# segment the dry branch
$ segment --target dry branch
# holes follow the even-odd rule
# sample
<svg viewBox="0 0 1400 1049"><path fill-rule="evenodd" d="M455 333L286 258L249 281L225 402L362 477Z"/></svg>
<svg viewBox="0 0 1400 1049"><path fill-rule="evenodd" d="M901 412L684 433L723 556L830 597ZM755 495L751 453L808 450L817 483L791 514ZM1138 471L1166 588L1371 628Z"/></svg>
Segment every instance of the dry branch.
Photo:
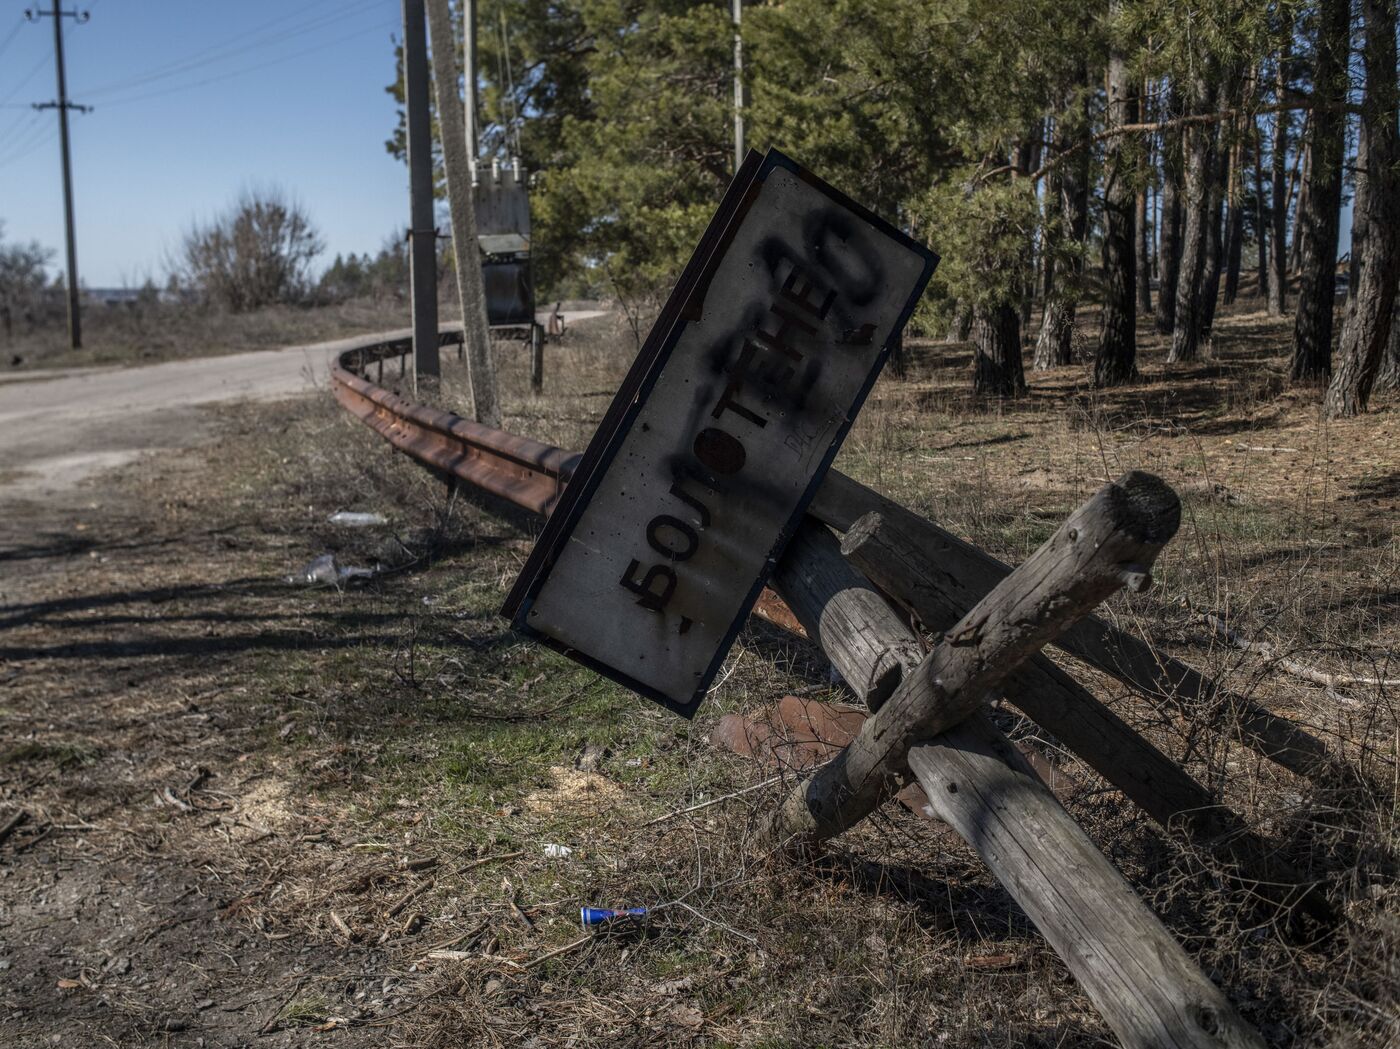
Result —
<svg viewBox="0 0 1400 1049"><path fill-rule="evenodd" d="M1262 656L1283 670L1302 679L1331 688L1351 686L1363 686L1393 688L1400 687L1400 678L1382 678L1345 674L1333 674L1307 665L1282 655L1269 642L1251 642L1242 637L1217 616L1211 613L1201 613L1200 617L1223 640L1235 648Z"/></svg>

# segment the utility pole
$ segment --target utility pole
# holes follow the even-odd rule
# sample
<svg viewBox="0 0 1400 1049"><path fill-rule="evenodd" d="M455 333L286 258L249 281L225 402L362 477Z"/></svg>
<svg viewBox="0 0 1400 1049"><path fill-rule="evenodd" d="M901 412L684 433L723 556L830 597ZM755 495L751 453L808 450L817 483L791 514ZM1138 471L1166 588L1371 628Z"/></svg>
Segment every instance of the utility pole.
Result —
<svg viewBox="0 0 1400 1049"><path fill-rule="evenodd" d="M459 115L455 47L448 0L427 0L428 27L433 50L433 69L441 143L456 264L455 270L463 321L463 334L475 421L499 429L501 420L474 207L474 154L463 133L469 119Z"/></svg>
<svg viewBox="0 0 1400 1049"><path fill-rule="evenodd" d="M743 55L741 29L742 11L742 0L732 0L732 13L734 44L733 102L734 110L734 169L736 174L742 163L745 151L744 140L744 122L742 113L744 102L743 75Z"/></svg>
<svg viewBox="0 0 1400 1049"><path fill-rule="evenodd" d="M415 394L420 394L419 383L425 378L433 385L440 379L439 341L437 309L436 232L434 222L433 175L429 103L429 74L424 0L403 0L405 100L410 181L411 224L409 234Z"/></svg>
<svg viewBox="0 0 1400 1049"><path fill-rule="evenodd" d="M67 276L68 318L71 348L81 348L81 326L70 149L68 115L70 109L88 112L91 108L70 102L67 96L62 25L63 17L72 17L77 25L89 20L89 12L62 11L59 0L53 0L52 11L25 10L26 18L33 23L46 16L53 18L57 83L57 100L34 105L37 110L57 108L60 124L61 158L64 198Z"/></svg>
<svg viewBox="0 0 1400 1049"><path fill-rule="evenodd" d="M474 187L476 183L476 166L479 153L479 136L477 126L477 44L475 0L462 0L464 31L464 67L465 127L467 155L471 170L471 180Z"/></svg>

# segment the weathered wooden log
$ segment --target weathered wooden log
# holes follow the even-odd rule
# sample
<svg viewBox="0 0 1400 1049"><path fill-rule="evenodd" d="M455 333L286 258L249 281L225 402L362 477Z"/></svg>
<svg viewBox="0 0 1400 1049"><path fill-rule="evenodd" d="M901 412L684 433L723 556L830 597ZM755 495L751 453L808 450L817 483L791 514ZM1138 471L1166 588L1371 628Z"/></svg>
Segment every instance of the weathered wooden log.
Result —
<svg viewBox="0 0 1400 1049"><path fill-rule="evenodd" d="M1285 910L1299 906L1319 922L1332 923L1337 917L1318 884L1310 883L1174 761L1148 742L1043 653L1037 653L1016 669L1002 688L1005 696L1163 826L1184 831L1196 842L1210 848L1234 869L1229 873ZM945 584L948 574L936 561L937 554L919 541L905 522L873 512L859 519L844 536L840 551L860 569L881 580L893 597L914 610L927 629L938 631L950 628L968 609L959 603L962 597Z"/></svg>
<svg viewBox="0 0 1400 1049"><path fill-rule="evenodd" d="M1331 775L1350 781L1355 777L1319 739L1243 697L1225 691L1196 670L1094 616L1087 616L1052 643L1151 698L1166 698L1188 717L1197 716L1192 704L1209 705L1222 702L1229 708L1231 727L1241 742L1296 774L1312 779ZM1008 566L923 517L836 471L829 471L808 510L810 514L840 532L848 531L861 516L874 510L906 527L940 568L939 588L957 596L959 604L970 608L1011 572ZM889 577L873 569L872 581L879 588L897 595L917 582L900 574Z"/></svg>
<svg viewBox="0 0 1400 1049"><path fill-rule="evenodd" d="M969 841L1060 956L1127 1049L1174 1047L1263 1047L1264 1041L1241 1017L1038 780L1001 735L979 718L909 752L908 761L937 815Z"/></svg>
<svg viewBox="0 0 1400 1049"><path fill-rule="evenodd" d="M976 712L964 722L910 751L912 769L935 768L923 781L937 786L930 807L968 841L1047 937L1126 1046L1256 1046L1262 1044L1024 762L1024 758L982 712ZM916 634L842 557L835 538L826 528L809 521L791 543L772 581L776 590L859 696L884 686L886 679L871 672L894 658L902 673L914 674L922 657ZM1129 732L1128 745L1148 746Z"/></svg>
<svg viewBox="0 0 1400 1049"><path fill-rule="evenodd" d="M1017 665L1120 587L1147 585L1150 565L1179 525L1180 503L1169 487L1151 475L1136 471L1105 487L1078 509L1040 549L964 616L866 724L855 740L835 759L787 797L770 827L777 841L801 851L839 833L865 817L887 797L904 771L909 747L954 726L979 710L987 692L1000 686Z"/></svg>
<svg viewBox="0 0 1400 1049"><path fill-rule="evenodd" d="M807 518L789 544L770 582L799 620L810 639L820 646L855 694L873 710L878 709L893 692L903 677L904 667L916 665L925 653L911 627L900 622L884 597L847 564L832 533L822 524Z"/></svg>

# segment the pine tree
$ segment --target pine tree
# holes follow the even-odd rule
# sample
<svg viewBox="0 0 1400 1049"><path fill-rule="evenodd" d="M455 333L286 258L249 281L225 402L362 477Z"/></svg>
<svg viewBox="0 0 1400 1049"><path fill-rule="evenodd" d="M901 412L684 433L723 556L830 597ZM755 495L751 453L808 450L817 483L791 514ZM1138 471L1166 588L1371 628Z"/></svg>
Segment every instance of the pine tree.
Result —
<svg viewBox="0 0 1400 1049"><path fill-rule="evenodd" d="M1360 171L1354 223L1367 231L1354 250L1358 255L1358 278L1340 341L1338 365L1324 403L1329 417L1349 416L1364 411L1390 339L1400 265L1400 144L1397 140L1396 114L1400 96L1397 86L1396 0L1361 0L1366 41L1363 50L1366 84L1362 117L1365 145L1365 171Z"/></svg>
<svg viewBox="0 0 1400 1049"><path fill-rule="evenodd" d="M1105 285L1105 300L1099 351L1095 361L1094 385L1109 386L1130 382L1136 377L1136 269L1134 228L1136 217L1136 148L1123 133L1109 138L1104 165L1104 229L1102 253ZM1138 111L1137 80L1129 68L1125 53L1117 46L1109 54L1107 81L1107 123L1110 130L1136 122Z"/></svg>
<svg viewBox="0 0 1400 1049"><path fill-rule="evenodd" d="M1300 199L1296 233L1301 243L1300 282L1294 330L1291 375L1294 382L1320 382L1330 376L1336 280L1335 269L1342 188L1345 135L1345 105L1348 88L1347 62L1350 39L1350 6L1347 0L1319 0L1310 140L1311 168L1306 184L1306 197Z"/></svg>

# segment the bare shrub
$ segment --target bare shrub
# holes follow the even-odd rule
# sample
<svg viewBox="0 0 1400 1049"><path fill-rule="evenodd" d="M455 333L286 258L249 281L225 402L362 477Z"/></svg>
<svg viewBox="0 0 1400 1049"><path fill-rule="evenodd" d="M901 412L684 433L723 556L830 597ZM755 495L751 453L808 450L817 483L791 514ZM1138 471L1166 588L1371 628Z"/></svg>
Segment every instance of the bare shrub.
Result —
<svg viewBox="0 0 1400 1049"><path fill-rule="evenodd" d="M44 292L48 282L45 267L54 253L36 242L7 244L0 241L0 319L7 337L12 333L13 319L17 316L28 318L31 323L43 304ZM3 238L3 226L0 224L0 238Z"/></svg>
<svg viewBox="0 0 1400 1049"><path fill-rule="evenodd" d="M272 305L302 301L312 286L310 265L325 245L304 208L280 189L246 190L230 209L207 225L195 224L186 234L174 269L181 282L201 294L207 302L237 313Z"/></svg>

